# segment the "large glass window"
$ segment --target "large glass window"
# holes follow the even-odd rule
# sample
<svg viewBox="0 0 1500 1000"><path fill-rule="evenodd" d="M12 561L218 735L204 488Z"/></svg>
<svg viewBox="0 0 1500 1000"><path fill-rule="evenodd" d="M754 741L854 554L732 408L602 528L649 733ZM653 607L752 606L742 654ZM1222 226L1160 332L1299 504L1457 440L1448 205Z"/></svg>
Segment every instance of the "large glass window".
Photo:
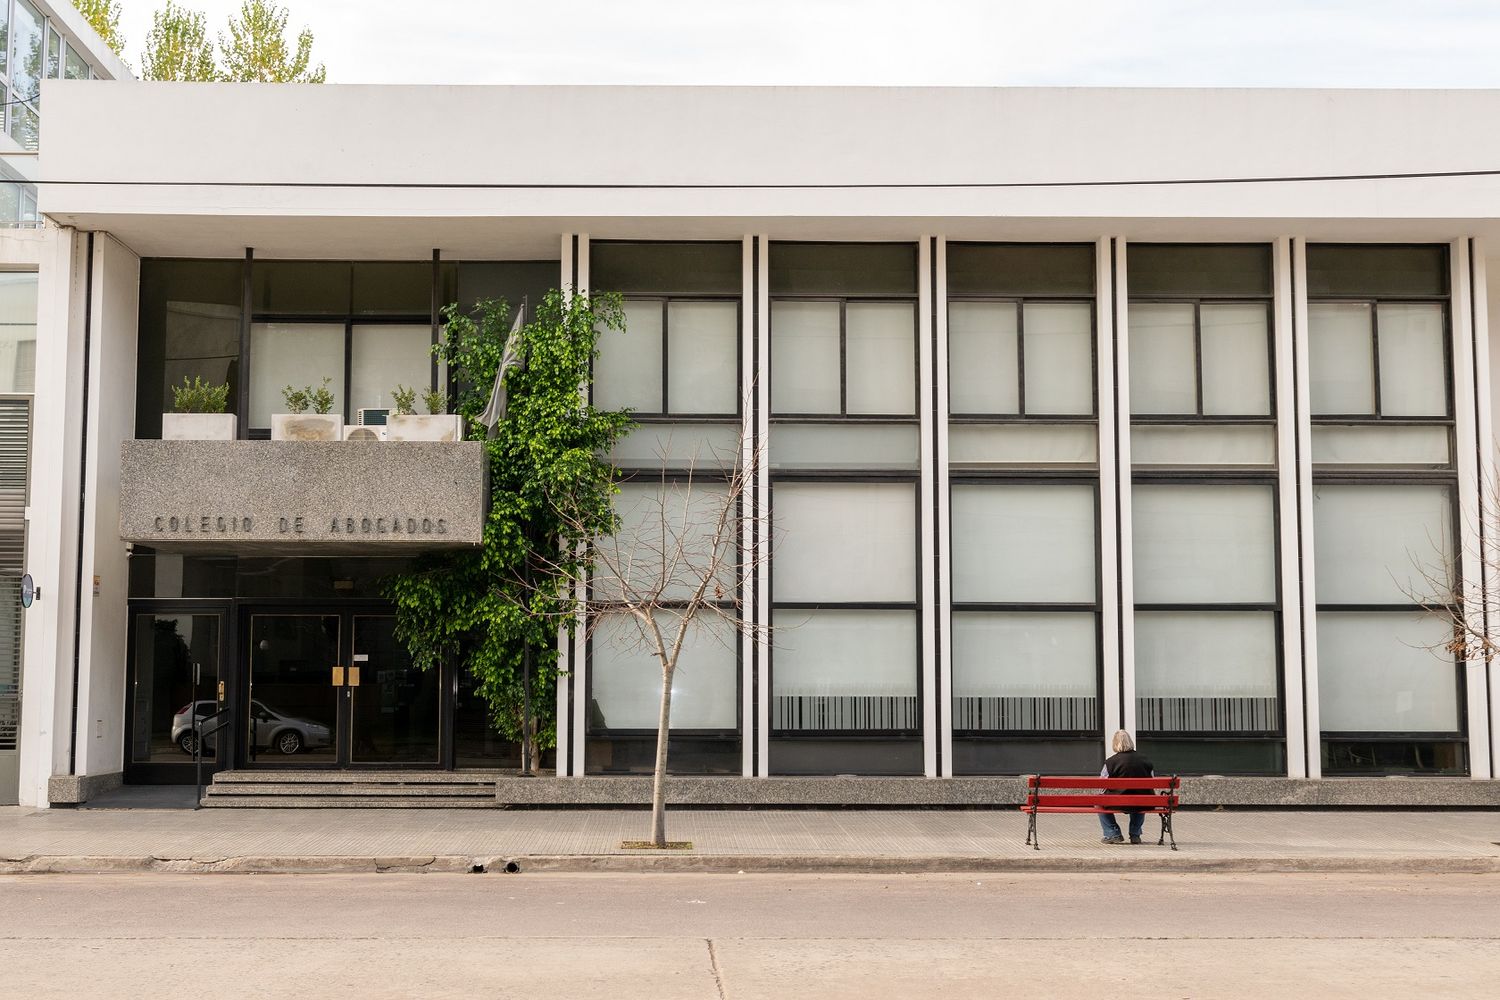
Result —
<svg viewBox="0 0 1500 1000"><path fill-rule="evenodd" d="M951 707L955 774L1096 770L1099 711L1097 460L1094 246L1087 244L949 244L947 250L947 347L951 536L948 580L951 591Z"/></svg>
<svg viewBox="0 0 1500 1000"><path fill-rule="evenodd" d="M0 392L30 393L35 391L37 274L33 272L0 272Z"/></svg>
<svg viewBox="0 0 1500 1000"><path fill-rule="evenodd" d="M1279 618L1270 248L1264 245L1132 244L1128 249L1128 354L1131 425L1135 707L1137 731L1160 769L1191 773L1279 773L1285 765L1280 690Z"/></svg>
<svg viewBox="0 0 1500 1000"><path fill-rule="evenodd" d="M1441 617L1421 611L1421 604L1446 598L1456 581L1452 396L1447 247L1443 246L1311 245L1307 251L1318 667L1323 766L1325 774L1466 773L1467 764L1460 670L1447 646L1452 636Z"/></svg>
<svg viewBox="0 0 1500 1000"><path fill-rule="evenodd" d="M739 584L738 530L730 530L726 549L713 552L713 531L725 500L719 471L739 462L742 247L737 243L606 242L590 244L590 287L624 295L625 329L600 334L591 391L595 407L630 409L638 425L609 456L626 475L614 504L621 523L610 546L609 559L633 587L658 586L668 600L686 600L713 560L723 568L716 587L727 611ZM601 616L588 641L590 709L585 767L589 772L632 773L652 770L661 687L661 667L642 643L632 618L608 610L621 582L607 566L594 575L590 597ZM674 680L670 760L673 771L684 773L739 773L741 769L739 635L727 619L705 615L688 636Z"/></svg>
<svg viewBox="0 0 1500 1000"><path fill-rule="evenodd" d="M162 414L172 410L173 387L181 386L184 379L200 378L212 384L229 384L228 412L245 413L240 395L241 350L240 346L244 264L240 261L144 259L141 263L141 287L137 365L137 397L136 436L146 439L160 436Z"/></svg>
<svg viewBox="0 0 1500 1000"><path fill-rule="evenodd" d="M917 579L918 471L916 245L772 243L768 249L770 308L770 462L773 536L770 766L773 773L918 773L921 767L920 654Z"/></svg>

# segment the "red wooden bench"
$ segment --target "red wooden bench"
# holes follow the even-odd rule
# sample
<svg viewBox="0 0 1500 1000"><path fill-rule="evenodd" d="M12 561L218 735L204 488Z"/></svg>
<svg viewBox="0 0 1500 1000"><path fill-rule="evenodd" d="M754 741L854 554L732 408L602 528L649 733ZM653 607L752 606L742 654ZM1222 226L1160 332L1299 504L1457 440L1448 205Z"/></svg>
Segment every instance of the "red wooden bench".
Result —
<svg viewBox="0 0 1500 1000"><path fill-rule="evenodd" d="M1176 776L1148 778L1052 777L1032 775L1027 777L1027 799L1020 809L1029 815L1027 844L1040 850L1036 816L1041 813L1119 813L1129 811L1157 814L1162 818L1158 847L1170 838L1171 850L1177 850L1171 817L1179 805L1180 779ZM1052 789L1075 791L1059 794L1047 794ZM1127 790L1145 790L1146 794L1132 794Z"/></svg>

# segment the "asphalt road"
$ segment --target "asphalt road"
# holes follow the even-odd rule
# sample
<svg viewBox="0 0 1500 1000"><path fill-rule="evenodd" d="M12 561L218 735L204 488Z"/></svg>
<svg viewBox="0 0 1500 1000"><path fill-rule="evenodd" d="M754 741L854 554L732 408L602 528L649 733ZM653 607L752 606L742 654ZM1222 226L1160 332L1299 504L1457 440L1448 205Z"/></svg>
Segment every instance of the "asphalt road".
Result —
<svg viewBox="0 0 1500 1000"><path fill-rule="evenodd" d="M1208 875L821 876L809 875L135 875L0 877L0 997L70 997L445 997L743 1000L766 998L1098 997L1494 997L1500 978L1500 875Z"/></svg>

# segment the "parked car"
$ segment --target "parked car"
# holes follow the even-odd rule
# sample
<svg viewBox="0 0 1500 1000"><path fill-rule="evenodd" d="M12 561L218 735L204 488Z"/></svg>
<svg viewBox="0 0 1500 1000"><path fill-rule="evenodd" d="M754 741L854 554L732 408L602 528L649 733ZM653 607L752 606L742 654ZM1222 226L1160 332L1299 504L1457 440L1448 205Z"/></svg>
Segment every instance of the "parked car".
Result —
<svg viewBox="0 0 1500 1000"><path fill-rule="evenodd" d="M314 721L282 713L254 700L251 706L251 717L254 722L254 745L256 749L273 749L285 755L295 754L306 748L317 748L329 746L333 740L330 727ZM196 749L197 735L193 730L192 717L194 713L200 721L212 715L220 708L214 700L201 700L184 706L175 713L172 723L172 740L185 754L192 755ZM215 742L212 734L206 738L206 749L212 751Z"/></svg>

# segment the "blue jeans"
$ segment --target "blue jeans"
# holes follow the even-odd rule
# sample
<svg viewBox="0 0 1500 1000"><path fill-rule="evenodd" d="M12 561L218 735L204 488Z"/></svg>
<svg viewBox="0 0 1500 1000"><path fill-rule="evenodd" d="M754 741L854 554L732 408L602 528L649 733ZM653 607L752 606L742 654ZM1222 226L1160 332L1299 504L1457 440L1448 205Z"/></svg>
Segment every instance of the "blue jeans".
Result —
<svg viewBox="0 0 1500 1000"><path fill-rule="evenodd" d="M1121 829L1113 813L1099 813L1099 818L1104 837L1117 838L1121 837ZM1141 812L1129 812L1129 835L1133 838L1140 838L1144 829L1145 814Z"/></svg>

